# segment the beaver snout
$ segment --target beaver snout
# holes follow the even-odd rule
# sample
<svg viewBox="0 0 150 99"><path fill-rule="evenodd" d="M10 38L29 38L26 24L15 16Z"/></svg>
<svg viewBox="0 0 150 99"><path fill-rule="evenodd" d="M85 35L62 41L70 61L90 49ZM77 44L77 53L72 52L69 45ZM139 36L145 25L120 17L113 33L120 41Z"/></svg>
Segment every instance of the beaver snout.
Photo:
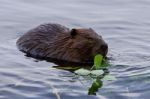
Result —
<svg viewBox="0 0 150 99"><path fill-rule="evenodd" d="M101 51L103 56L105 57L108 51L108 45L105 43L101 45L100 48Z"/></svg>
<svg viewBox="0 0 150 99"><path fill-rule="evenodd" d="M108 50L108 46L105 42L105 44L102 44L100 47L100 49L104 51L104 52Z"/></svg>
<svg viewBox="0 0 150 99"><path fill-rule="evenodd" d="M104 44L99 45L99 47L96 51L96 54L100 54L104 56L105 58L106 56L108 51L108 47L107 43L102 43Z"/></svg>

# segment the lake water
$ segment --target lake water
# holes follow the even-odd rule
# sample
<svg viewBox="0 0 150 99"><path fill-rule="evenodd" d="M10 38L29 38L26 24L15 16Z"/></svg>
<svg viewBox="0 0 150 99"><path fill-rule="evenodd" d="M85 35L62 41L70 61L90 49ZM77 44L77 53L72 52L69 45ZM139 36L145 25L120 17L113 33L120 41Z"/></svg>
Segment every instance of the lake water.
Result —
<svg viewBox="0 0 150 99"><path fill-rule="evenodd" d="M149 99L150 97L150 0L104 0L37 0L0 0L0 57L0 99ZM87 28L91 27L103 37L109 46L109 52L108 57L111 57L110 63L113 65L109 67L109 73L114 76L118 79L114 81L104 81L102 88L98 91L96 96L92 96L88 95L88 89L91 85L93 81L87 80L82 80L82 77L78 78L74 77L74 73L64 70L53 68L56 64L44 61L39 61L35 59L24 56L24 54L17 49L15 44L17 39L27 31L32 28L40 24L51 22L62 24L70 28L74 28L83 27Z"/></svg>

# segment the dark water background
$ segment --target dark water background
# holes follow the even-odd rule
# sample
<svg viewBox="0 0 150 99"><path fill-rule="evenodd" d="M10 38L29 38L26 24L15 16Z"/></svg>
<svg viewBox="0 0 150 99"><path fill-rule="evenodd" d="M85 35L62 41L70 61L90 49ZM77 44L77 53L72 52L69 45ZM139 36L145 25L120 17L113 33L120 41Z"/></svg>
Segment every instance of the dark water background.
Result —
<svg viewBox="0 0 150 99"><path fill-rule="evenodd" d="M82 0L0 0L0 99L149 99L150 97L150 0ZM109 46L109 52L108 56L114 58L110 61L112 65L109 69L111 75L115 76L118 79L115 81L103 81L103 87L98 91L97 96L91 96L87 95L88 88L93 82L80 79L76 79L71 72L57 69L53 68L55 64L42 61L37 62L35 59L26 57L23 53L19 52L15 44L16 41L23 33L36 26L43 23L47 23L52 22L59 23L71 28L84 27L88 28L89 27L93 28L96 31L105 39Z"/></svg>

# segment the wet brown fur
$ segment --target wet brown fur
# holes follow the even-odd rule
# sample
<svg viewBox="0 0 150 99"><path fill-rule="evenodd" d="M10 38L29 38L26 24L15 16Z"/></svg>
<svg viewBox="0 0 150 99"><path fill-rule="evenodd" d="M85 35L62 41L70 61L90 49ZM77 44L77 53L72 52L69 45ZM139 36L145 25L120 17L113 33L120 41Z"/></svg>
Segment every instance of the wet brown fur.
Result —
<svg viewBox="0 0 150 99"><path fill-rule="evenodd" d="M43 24L29 31L20 38L18 39L17 44L18 48L22 51L26 53L31 55L32 57L49 58L60 60L64 60L65 61L81 63L91 62L96 54L100 53L101 54L104 56L106 56L108 48L103 49L102 50L101 45L107 45L104 41L101 36L100 36L92 29L91 28L87 29L73 29L71 30L66 27L63 26L58 24Z"/></svg>

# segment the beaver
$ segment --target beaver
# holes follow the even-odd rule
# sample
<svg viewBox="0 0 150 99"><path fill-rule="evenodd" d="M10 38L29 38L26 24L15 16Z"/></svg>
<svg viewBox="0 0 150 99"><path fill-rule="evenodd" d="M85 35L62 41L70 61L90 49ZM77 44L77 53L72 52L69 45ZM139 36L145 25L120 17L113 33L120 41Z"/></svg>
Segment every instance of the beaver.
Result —
<svg viewBox="0 0 150 99"><path fill-rule="evenodd" d="M96 54L102 54L105 58L108 51L108 47L107 43L103 40L102 36L98 35L92 28L83 28L75 29L77 28L70 29L62 25L53 23L46 23L48 24L44 24L37 26L37 27L30 30L18 39L16 43L19 50L25 53L30 56L35 58L52 59L60 61L74 62L77 63L89 63L93 62L93 59Z"/></svg>

